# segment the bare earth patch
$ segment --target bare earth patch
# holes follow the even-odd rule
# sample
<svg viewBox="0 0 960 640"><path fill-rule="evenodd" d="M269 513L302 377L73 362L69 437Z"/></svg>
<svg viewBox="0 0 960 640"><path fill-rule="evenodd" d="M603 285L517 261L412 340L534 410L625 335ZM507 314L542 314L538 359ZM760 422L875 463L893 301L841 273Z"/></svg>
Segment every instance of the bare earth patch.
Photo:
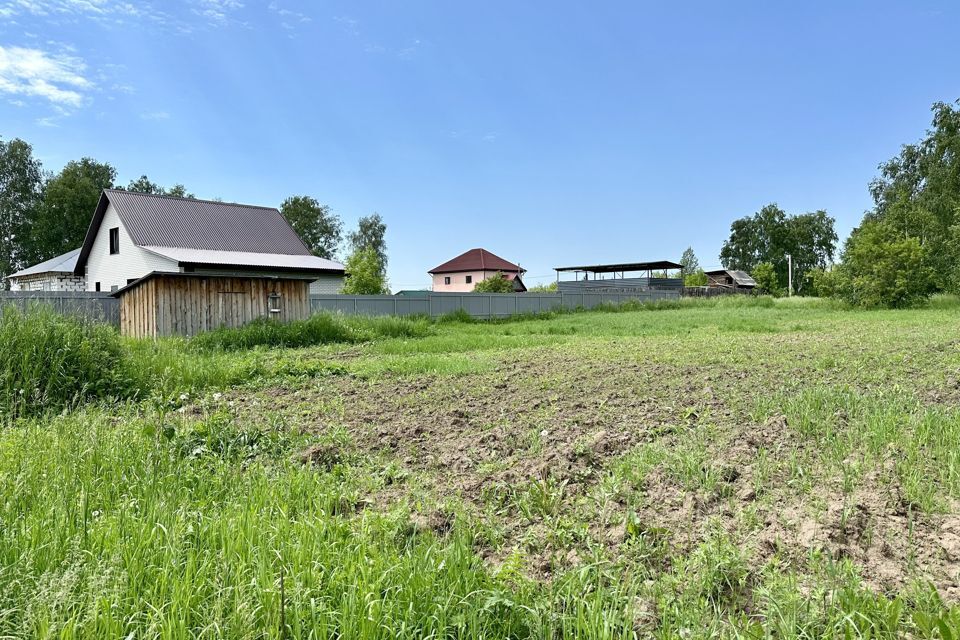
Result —
<svg viewBox="0 0 960 640"><path fill-rule="evenodd" d="M560 348L502 352L493 372L459 376L379 377L367 380L344 376L263 392L273 410L287 417L291 427L320 435L345 428L355 449L379 460L393 461L417 477L417 491L425 489L437 505L414 516L413 527L445 535L455 518L443 505L452 498L472 517L496 530L495 539L479 539L479 552L495 566L517 551L523 554L527 574L544 580L582 561L590 547L601 546L615 560L631 537L650 534L662 539L667 564L672 555L689 553L719 525L748 550L756 567L775 557L802 568L814 552L854 562L868 587L892 595L917 578L932 582L945 600L960 603L960 521L953 500L947 514L920 512L903 497L893 455L867 474L847 493L830 469L810 469L817 479L805 489L789 474L789 459L816 460L816 445L798 434L783 415L768 416L760 423L748 415L749 398L778 378L780 372L718 365L678 365L641 357L626 347L621 354L570 353ZM603 488L645 446L661 455L635 481L617 480L608 495ZM368 498L374 508L388 510L400 503L414 504L408 487L394 483ZM328 445L318 445L302 453L303 461L328 468L340 461L341 453ZM234 395L244 419L255 420L260 402ZM701 458L670 456L691 449L691 443L704 443ZM699 468L677 469L688 460L698 460Z"/></svg>

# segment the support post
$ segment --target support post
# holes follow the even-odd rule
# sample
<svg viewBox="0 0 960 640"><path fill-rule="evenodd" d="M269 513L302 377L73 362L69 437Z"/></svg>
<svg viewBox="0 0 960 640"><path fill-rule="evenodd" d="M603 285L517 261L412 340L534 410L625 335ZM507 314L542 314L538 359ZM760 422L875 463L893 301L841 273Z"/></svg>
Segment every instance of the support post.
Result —
<svg viewBox="0 0 960 640"><path fill-rule="evenodd" d="M787 253L788 267L788 297L792 297L793 290L792 285L792 255Z"/></svg>

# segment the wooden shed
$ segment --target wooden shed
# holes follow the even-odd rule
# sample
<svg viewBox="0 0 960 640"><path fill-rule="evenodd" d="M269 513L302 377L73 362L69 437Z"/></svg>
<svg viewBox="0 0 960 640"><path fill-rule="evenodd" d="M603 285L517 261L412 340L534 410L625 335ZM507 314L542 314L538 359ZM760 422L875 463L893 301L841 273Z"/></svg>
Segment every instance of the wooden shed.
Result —
<svg viewBox="0 0 960 640"><path fill-rule="evenodd" d="M310 279L302 278L235 274L219 276L200 273L152 273L113 293L120 301L120 326L122 335L134 337L191 336L201 332L222 327L237 327L257 319L266 318L280 322L307 319L311 313L309 293Z"/></svg>

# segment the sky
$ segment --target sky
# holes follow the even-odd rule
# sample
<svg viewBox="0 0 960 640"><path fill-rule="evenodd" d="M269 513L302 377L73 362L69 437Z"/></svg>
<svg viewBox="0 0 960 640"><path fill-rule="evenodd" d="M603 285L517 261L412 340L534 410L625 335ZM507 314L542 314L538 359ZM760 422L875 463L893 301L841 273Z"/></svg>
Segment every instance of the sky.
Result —
<svg viewBox="0 0 960 640"><path fill-rule="evenodd" d="M705 267L719 266L718 254L732 221L775 201L790 214L824 209L836 219L841 242L871 205L867 187L879 164L924 135L933 102L960 99L960 4L953 0L758 2L376 1L329 2L298 0L0 0L0 137L26 139L49 171L75 158L90 157L115 165L122 185L144 173L163 186L181 182L199 197L275 206L291 194L311 195L332 208L351 229L359 217L378 211L388 224L389 276L393 290L429 287L427 270L473 247L483 247L528 269L527 285L551 282L556 266L678 258L691 245Z"/></svg>

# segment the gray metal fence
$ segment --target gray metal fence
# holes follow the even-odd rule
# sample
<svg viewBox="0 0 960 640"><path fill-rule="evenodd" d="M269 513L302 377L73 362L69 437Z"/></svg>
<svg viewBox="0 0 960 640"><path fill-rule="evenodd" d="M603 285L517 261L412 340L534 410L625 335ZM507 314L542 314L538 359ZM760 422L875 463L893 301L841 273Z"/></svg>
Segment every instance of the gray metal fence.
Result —
<svg viewBox="0 0 960 640"><path fill-rule="evenodd" d="M49 305L58 313L81 316L92 320L109 324L119 327L120 319L119 300L104 292L62 292L42 291L16 292L0 291L0 312L3 307L12 305L24 309L32 305L39 304Z"/></svg>
<svg viewBox="0 0 960 640"><path fill-rule="evenodd" d="M545 294L533 293L511 294L441 293L426 292L422 295L401 296L331 295L311 295L311 308L313 312L327 311L365 315L395 315L399 316L418 315L437 317L462 310L477 319L501 318L524 314L538 313L558 309L594 308L602 304L619 304L631 300L646 302L669 299L674 300L680 297L679 290L665 291L651 290L629 293L567 293Z"/></svg>
<svg viewBox="0 0 960 640"><path fill-rule="evenodd" d="M675 290L652 290L629 293L590 292L545 294L533 293L508 294L444 293L425 292L421 295L400 296L382 295L310 295L312 312L331 311L347 314L408 316L415 315L438 317L461 310L478 319L502 318L523 314L531 314L560 309L573 310L578 308L591 309L603 304L619 304L631 300L646 302L668 299L679 299L680 293ZM101 292L38 292L0 292L0 312L4 306L14 305L22 309L34 304L47 304L60 313L77 315L119 327L120 313L119 300Z"/></svg>

